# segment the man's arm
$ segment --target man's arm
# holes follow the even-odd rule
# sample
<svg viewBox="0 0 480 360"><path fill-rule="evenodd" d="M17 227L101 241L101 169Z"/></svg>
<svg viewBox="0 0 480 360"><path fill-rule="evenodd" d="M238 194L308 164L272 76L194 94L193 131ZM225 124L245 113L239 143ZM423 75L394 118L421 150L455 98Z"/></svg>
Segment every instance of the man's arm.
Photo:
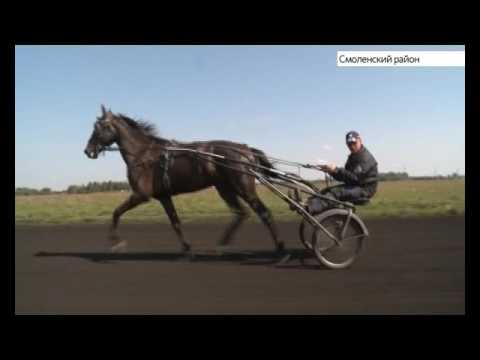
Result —
<svg viewBox="0 0 480 360"><path fill-rule="evenodd" d="M330 174L335 180L346 183L351 184L353 183L358 184L360 183L360 179L363 172L363 171L360 165L359 165L353 170L355 171L350 171L345 168L340 168L338 167L332 172Z"/></svg>
<svg viewBox="0 0 480 360"><path fill-rule="evenodd" d="M362 161L354 166L353 170L347 170L351 167L348 160L344 168L336 168L332 176L335 180L343 182L350 184L362 185L367 175L376 164L376 161L372 158L367 158Z"/></svg>

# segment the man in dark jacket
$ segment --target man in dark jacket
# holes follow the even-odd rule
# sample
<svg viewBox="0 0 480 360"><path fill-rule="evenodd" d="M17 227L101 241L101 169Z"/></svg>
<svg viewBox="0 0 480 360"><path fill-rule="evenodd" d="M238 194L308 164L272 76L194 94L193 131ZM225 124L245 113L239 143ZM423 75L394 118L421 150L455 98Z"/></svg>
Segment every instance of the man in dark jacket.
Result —
<svg viewBox="0 0 480 360"><path fill-rule="evenodd" d="M374 196L377 190L378 176L377 162L372 155L363 144L361 137L356 131L351 131L346 134L346 143L351 153L348 158L344 168L337 167L333 164L319 166L318 169L327 173L336 180L344 183L344 184L324 189L321 193L328 197L342 201L356 202L362 199L368 199ZM332 202L318 197L311 197L307 203L307 208L310 213L314 214L319 213L332 206Z"/></svg>

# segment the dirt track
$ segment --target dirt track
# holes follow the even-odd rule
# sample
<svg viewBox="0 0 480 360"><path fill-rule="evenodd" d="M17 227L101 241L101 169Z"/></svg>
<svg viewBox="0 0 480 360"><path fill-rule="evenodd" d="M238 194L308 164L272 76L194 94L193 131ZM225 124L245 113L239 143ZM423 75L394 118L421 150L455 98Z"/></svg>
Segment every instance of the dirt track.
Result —
<svg viewBox="0 0 480 360"><path fill-rule="evenodd" d="M280 269L272 266L273 257L271 241L265 228L258 224L246 224L238 232L230 254L219 258L214 251L216 242L225 225L184 225L184 230L199 255L193 263L179 257L179 247L173 232L168 225L121 225L120 232L129 242L128 253L112 254L106 250L106 226L90 225L45 227L17 226L15 237L15 314L463 314L465 310L465 219L461 217L436 219L371 220L366 222L371 234L366 250L349 270L327 270L318 266L314 258L308 259L307 266L302 266L295 260ZM296 254L302 248L298 240L297 223L279 223L281 237Z"/></svg>

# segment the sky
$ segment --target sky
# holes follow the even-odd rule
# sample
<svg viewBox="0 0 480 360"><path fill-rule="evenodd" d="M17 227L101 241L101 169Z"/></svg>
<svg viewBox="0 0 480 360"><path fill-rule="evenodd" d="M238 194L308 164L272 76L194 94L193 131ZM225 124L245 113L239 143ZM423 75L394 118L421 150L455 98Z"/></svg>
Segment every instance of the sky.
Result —
<svg viewBox="0 0 480 360"><path fill-rule="evenodd" d="M353 130L360 132L366 146L378 161L379 172L406 171L412 176L459 173L465 174L465 73L463 67L336 67L336 51L367 50L388 50L392 51L465 50L464 46L325 46L321 45L259 46L166 46L15 46L15 187L49 188L62 191L72 184L85 184L91 181L126 181L126 166L118 152L110 152L96 160L88 159L83 152L102 104L116 113L122 113L135 119L147 120L155 124L161 137L183 141L223 139L245 143L263 150L270 156L306 163L325 161L343 166L349 153L344 141L346 132ZM323 177L322 173L303 169L301 175L309 179Z"/></svg>

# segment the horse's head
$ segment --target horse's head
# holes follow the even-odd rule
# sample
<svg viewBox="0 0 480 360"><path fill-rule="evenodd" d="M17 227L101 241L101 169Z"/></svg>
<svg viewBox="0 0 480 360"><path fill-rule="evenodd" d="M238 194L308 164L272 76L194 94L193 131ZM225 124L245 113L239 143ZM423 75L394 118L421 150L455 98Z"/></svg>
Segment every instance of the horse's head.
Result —
<svg viewBox="0 0 480 360"><path fill-rule="evenodd" d="M113 114L110 110L106 111L104 106L101 104L102 115L98 117L94 125L94 129L91 135L87 145L84 151L87 156L92 159L96 159L101 152L105 149L105 147L109 146L116 141L116 131L112 123L114 118Z"/></svg>

